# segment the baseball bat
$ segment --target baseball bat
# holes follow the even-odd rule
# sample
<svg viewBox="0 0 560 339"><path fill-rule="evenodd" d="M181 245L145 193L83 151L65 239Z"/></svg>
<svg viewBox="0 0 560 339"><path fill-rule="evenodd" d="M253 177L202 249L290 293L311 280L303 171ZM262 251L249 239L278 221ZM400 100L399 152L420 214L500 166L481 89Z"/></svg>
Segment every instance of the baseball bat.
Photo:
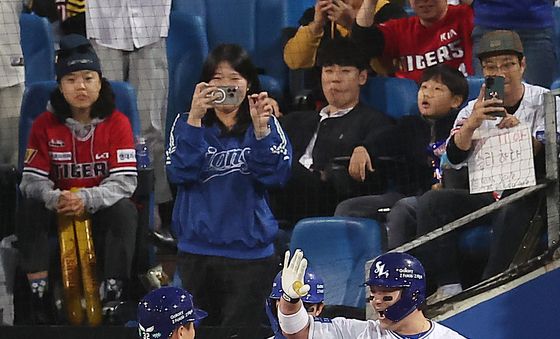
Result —
<svg viewBox="0 0 560 339"><path fill-rule="evenodd" d="M82 295L81 290L80 274L78 264L78 259L76 251L76 246L74 224L73 217L58 214L58 234L60 250L60 254L62 277L64 303L68 320L73 325L81 325L84 319L83 310L81 304Z"/></svg>
<svg viewBox="0 0 560 339"><path fill-rule="evenodd" d="M97 326L101 324L102 320L102 310L99 292L99 286L96 275L96 257L93 242L91 220L88 215L84 214L74 218L74 225L76 232L81 273L84 299L85 299L87 321L89 326Z"/></svg>
<svg viewBox="0 0 560 339"><path fill-rule="evenodd" d="M85 301L87 323L91 326L96 326L102 323L102 311L99 293L99 286L96 276L96 257L93 242L91 220L87 212L75 217L62 215L58 214L58 219L59 241L61 253L61 262L65 304L69 322L73 325L81 325L84 320L84 311L82 307L82 297ZM72 188L71 192L77 192L78 188Z"/></svg>

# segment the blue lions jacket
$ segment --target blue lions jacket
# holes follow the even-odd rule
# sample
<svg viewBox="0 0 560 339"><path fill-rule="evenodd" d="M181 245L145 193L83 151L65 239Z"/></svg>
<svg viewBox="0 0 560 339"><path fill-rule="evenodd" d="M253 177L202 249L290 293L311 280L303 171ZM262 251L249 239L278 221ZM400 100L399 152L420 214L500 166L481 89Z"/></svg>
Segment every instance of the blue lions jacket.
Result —
<svg viewBox="0 0 560 339"><path fill-rule="evenodd" d="M181 113L176 118L172 126L168 148L166 154L166 168L169 181L177 186L177 192L172 219L172 229L178 240L179 251L195 254L218 256L237 259L255 259L267 257L273 254L273 242L279 226L269 207L267 200L267 188L282 186L287 182L290 174L292 151L290 143L276 118L271 117L269 122L271 133L260 141L256 139L252 125L247 130L243 137L223 136L218 125L195 127L187 124L187 114Z"/></svg>

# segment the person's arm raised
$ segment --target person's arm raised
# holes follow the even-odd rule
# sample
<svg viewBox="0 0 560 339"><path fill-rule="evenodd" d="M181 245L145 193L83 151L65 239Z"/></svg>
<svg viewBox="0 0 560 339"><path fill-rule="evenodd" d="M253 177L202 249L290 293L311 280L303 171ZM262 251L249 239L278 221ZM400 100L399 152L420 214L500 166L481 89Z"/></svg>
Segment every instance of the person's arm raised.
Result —
<svg viewBox="0 0 560 339"><path fill-rule="evenodd" d="M304 277L307 266L307 261L303 256L303 252L297 248L291 260L290 259L290 252L286 250L282 275L282 286L283 294L280 300L278 315L280 326L285 336L289 339L307 339L309 332L309 316L306 311L300 298L308 293L310 286L304 283Z"/></svg>
<svg viewBox="0 0 560 339"><path fill-rule="evenodd" d="M356 22L358 26L365 27L369 27L373 25L374 19L374 10L377 4L377 0L364 0L356 16Z"/></svg>

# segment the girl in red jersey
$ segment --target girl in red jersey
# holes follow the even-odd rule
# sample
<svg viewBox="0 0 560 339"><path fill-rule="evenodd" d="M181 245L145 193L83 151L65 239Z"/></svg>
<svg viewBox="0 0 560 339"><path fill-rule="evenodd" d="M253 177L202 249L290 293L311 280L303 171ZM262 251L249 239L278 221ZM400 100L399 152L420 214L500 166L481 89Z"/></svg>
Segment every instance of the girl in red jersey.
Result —
<svg viewBox="0 0 560 339"><path fill-rule="evenodd" d="M36 118L32 127L25 156L22 180L20 187L23 198L19 208L18 243L22 258L22 267L26 272L32 291L34 321L40 323L50 322L46 307L51 304L48 298L49 234L55 214L78 216L85 212L90 213L93 224L93 235L99 271L103 273L105 302L119 300L123 283L129 278L136 236L137 212L134 204L128 199L133 193L137 185L134 143L131 125L126 116L115 109L114 96L109 82L101 76L101 67L97 56L87 39L79 35L67 35L61 41L57 57L56 70L58 87L52 92L47 110ZM76 192L69 191L73 187L79 188Z"/></svg>

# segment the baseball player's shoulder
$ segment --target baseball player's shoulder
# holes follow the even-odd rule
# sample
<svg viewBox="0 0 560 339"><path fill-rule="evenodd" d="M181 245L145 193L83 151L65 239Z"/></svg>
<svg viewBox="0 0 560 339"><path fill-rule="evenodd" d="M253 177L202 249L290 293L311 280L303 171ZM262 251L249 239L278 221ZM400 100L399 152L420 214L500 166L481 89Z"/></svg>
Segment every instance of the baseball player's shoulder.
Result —
<svg viewBox="0 0 560 339"><path fill-rule="evenodd" d="M357 338L367 330L369 321L364 321L339 317L331 319L327 318L313 317L313 321L310 324L310 338L320 338L324 339L329 338Z"/></svg>
<svg viewBox="0 0 560 339"><path fill-rule="evenodd" d="M465 339L465 337L451 329L441 324L431 321L433 330L431 331L430 335L426 336L425 339Z"/></svg>

